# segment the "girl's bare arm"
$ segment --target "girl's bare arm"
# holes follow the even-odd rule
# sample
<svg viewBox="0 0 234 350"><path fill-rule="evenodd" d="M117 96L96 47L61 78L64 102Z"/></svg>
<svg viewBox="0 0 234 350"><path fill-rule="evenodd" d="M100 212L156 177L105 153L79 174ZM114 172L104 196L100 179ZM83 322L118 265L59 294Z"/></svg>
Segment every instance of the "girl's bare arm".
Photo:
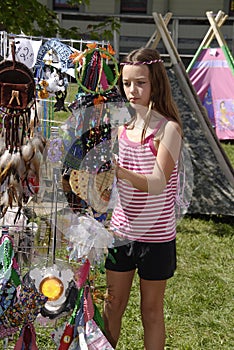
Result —
<svg viewBox="0 0 234 350"><path fill-rule="evenodd" d="M162 193L169 179L174 168L175 164L179 158L180 151L181 145L181 130L178 124L172 121L168 121L165 127L164 133L162 138L160 141L157 153L157 157L155 161L155 165L152 174L148 174L146 175L137 173L122 167L117 164L116 169L116 175L118 179L121 179L131 184L135 188L141 191L150 193L151 194L158 194Z"/></svg>

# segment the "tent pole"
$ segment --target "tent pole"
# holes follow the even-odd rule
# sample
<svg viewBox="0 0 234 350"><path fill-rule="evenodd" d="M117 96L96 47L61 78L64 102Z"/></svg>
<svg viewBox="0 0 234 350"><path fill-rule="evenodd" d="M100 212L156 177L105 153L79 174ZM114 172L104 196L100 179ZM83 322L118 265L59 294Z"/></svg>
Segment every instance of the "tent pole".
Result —
<svg viewBox="0 0 234 350"><path fill-rule="evenodd" d="M164 44L166 47L172 62L174 64L181 61L180 57L175 46L166 26L161 14L155 13L154 11L153 16L159 32L164 43Z"/></svg>
<svg viewBox="0 0 234 350"><path fill-rule="evenodd" d="M234 60L229 50L224 37L223 35L213 18L213 12L211 11L207 11L206 14L213 30L219 45L223 52L229 65L231 70L234 76Z"/></svg>
<svg viewBox="0 0 234 350"><path fill-rule="evenodd" d="M145 47L151 48L155 50L161 38L161 36L157 29L156 29L147 43ZM172 16L172 14L173 13L169 12L164 16L164 21L166 26L168 25Z"/></svg>
<svg viewBox="0 0 234 350"><path fill-rule="evenodd" d="M213 39L214 39L215 35L212 29L212 28L209 29L212 31L210 36L207 40L207 41L204 46L204 48L208 48ZM223 17L221 17L219 21L216 21L218 27L221 28L224 23L228 17L228 15L223 15Z"/></svg>
<svg viewBox="0 0 234 350"><path fill-rule="evenodd" d="M201 52L203 48L207 48L209 46L215 35L212 27L210 27L207 33L201 43L194 56L186 70L188 73L192 68L193 66ZM217 15L215 19L217 26L221 27L227 18L229 16L225 15L224 17L224 12L223 12L220 10Z"/></svg>

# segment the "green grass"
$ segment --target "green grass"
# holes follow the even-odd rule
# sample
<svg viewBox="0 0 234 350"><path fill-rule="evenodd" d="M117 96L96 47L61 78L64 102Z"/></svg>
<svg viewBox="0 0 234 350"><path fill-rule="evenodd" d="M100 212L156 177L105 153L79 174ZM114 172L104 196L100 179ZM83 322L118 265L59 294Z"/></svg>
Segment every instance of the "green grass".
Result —
<svg viewBox="0 0 234 350"><path fill-rule="evenodd" d="M234 285L234 270L233 266L234 246L233 228L231 224L216 223L212 220L208 221L197 219L184 218L178 228L177 244L178 266L174 277L168 281L165 300L165 319L167 332L166 345L165 349L194 350L205 349L209 350L234 349L234 337L233 330L234 320L233 307ZM139 310L139 297L138 280L136 277L132 291L131 299L125 314L118 350L143 349L143 331L141 326Z"/></svg>
<svg viewBox="0 0 234 350"><path fill-rule="evenodd" d="M234 143L230 141L226 143L222 142L222 146L232 165L234 168Z"/></svg>
<svg viewBox="0 0 234 350"><path fill-rule="evenodd" d="M217 223L211 220L208 222L197 219L184 219L178 229L178 238L177 242L178 250L178 268L174 279L169 280L165 306L166 310L166 320L168 329L167 348L172 349L232 349L234 345L233 329L234 321L233 311L234 279L233 258L234 254L233 235L233 228L230 224Z"/></svg>

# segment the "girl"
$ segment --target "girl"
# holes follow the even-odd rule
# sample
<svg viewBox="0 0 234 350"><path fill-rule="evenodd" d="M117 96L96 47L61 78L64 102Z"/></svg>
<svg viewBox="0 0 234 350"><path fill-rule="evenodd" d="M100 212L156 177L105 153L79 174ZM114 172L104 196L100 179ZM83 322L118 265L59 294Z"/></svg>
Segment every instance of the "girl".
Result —
<svg viewBox="0 0 234 350"><path fill-rule="evenodd" d="M165 330L163 308L164 295L167 279L173 276L176 266L176 235L175 202L177 178L177 163L180 155L182 128L177 109L172 97L169 81L162 59L156 50L145 48L141 48L130 53L121 64L119 83L120 91L129 102L133 112L131 120L126 125L120 126L118 131L119 147L119 158L116 164L116 172L118 191L118 202L113 212L111 223L111 228L115 233L117 249L111 249L110 253L114 259L107 258L106 265L107 290L103 313L107 338L115 349L120 335L122 317L126 308L135 271L137 270L140 280L141 310L142 322L144 330L144 350L163 350L165 343Z"/></svg>

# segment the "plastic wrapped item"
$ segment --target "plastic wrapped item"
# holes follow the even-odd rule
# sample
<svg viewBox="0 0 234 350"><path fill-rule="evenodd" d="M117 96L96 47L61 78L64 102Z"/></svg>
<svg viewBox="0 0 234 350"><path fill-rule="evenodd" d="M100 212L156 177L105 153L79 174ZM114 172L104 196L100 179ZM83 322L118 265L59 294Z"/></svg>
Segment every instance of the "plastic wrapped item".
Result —
<svg viewBox="0 0 234 350"><path fill-rule="evenodd" d="M71 260L79 260L83 258L88 258L91 264L95 262L101 262L108 247L111 247L113 244L113 236L103 225L93 218L89 216L77 216L77 222L70 226L67 230L65 234L66 238L69 240L71 247L69 258Z"/></svg>

